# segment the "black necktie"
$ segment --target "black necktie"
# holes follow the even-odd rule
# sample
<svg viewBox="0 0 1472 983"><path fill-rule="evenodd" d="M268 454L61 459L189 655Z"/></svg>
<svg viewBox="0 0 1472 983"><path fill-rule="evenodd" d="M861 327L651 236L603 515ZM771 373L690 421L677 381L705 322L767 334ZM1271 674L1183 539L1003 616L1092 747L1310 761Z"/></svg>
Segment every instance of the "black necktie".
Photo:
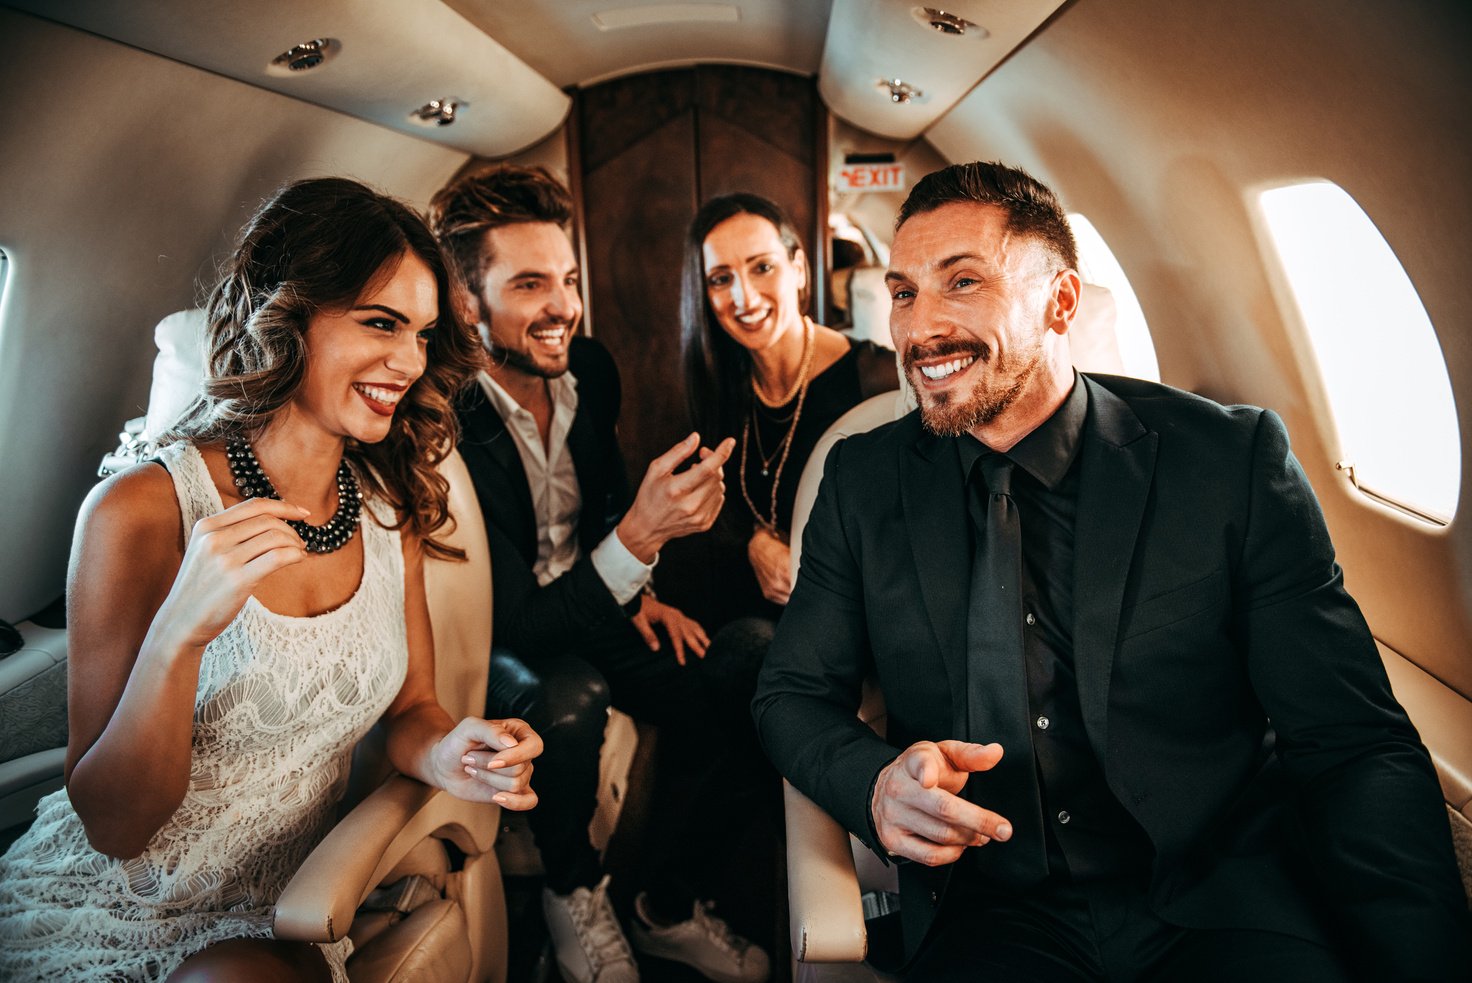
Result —
<svg viewBox="0 0 1472 983"><path fill-rule="evenodd" d="M969 851L970 858L994 885L1019 887L1041 881L1048 873L1039 788L1031 734L1023 636L1021 531L1017 507L1010 494L1014 463L1004 455L989 452L978 459L972 470L968 503L976 531L968 615L968 740L980 744L999 742L1005 751L1002 761L990 771L973 773L964 792L968 799L1005 817L1013 827L1012 839Z"/></svg>

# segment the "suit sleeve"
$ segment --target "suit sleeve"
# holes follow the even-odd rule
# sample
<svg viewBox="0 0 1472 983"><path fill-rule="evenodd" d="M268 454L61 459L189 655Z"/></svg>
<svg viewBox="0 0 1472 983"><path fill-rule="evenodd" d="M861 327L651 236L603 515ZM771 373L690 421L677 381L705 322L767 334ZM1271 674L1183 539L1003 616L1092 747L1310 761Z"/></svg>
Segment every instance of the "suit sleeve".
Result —
<svg viewBox="0 0 1472 983"><path fill-rule="evenodd" d="M1470 956L1466 904L1456 870L1445 811L1433 766L1411 722L1395 699L1367 623L1345 590L1319 505L1289 446L1285 429L1276 415L1266 410L1259 418L1254 445L1248 519L1234 585L1237 624L1253 686L1277 734L1276 752L1294 783L1302 838L1311 868L1338 923L1335 935L1353 948L1367 979L1440 980L1465 971Z"/></svg>
<svg viewBox="0 0 1472 983"><path fill-rule="evenodd" d="M523 658L533 660L542 655L564 654L586 639L587 632L611 621L622 620L627 616L596 571L590 555L583 555L569 570L543 587L538 585L535 575L505 534L492 523L487 523L494 589L493 643L513 649Z"/></svg>
<svg viewBox="0 0 1472 983"><path fill-rule="evenodd" d="M764 749L777 768L795 786L878 853L870 822L869 797L875 775L898 753L857 718L864 677L872 668L859 562L845 532L840 497L843 442L838 443L827 458L817 498L805 531L798 579L764 663L752 708Z"/></svg>

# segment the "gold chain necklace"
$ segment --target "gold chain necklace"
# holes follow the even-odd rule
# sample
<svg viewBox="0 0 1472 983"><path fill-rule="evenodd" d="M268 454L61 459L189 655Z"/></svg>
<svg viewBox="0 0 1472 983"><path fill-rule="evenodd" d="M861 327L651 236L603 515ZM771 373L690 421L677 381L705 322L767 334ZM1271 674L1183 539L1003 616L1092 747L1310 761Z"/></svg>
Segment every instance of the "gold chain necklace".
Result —
<svg viewBox="0 0 1472 983"><path fill-rule="evenodd" d="M798 394L799 389L804 385L807 377L807 370L811 363L812 353L815 346L815 331L814 324L808 316L804 315L804 346L800 362L798 375L793 387L777 401L768 400L759 385L754 373L751 380L752 390L759 401L769 409L777 409L790 403Z"/></svg>
<svg viewBox="0 0 1472 983"><path fill-rule="evenodd" d="M747 487L746 472L752 420L756 412L755 405L743 426L741 456L739 466L739 480L743 497L756 522L764 528L777 532L777 504L780 481L791 450L808 388L815 347L815 330L811 320L805 317L806 332L803 356L800 364L797 382L791 394L781 403L773 405L765 400L753 377L753 392L769 408L781 407L795 397L797 401L789 428L778 446L781 453L772 481L771 491L770 512L766 517L755 506ZM769 459L762 468L763 476L767 475Z"/></svg>

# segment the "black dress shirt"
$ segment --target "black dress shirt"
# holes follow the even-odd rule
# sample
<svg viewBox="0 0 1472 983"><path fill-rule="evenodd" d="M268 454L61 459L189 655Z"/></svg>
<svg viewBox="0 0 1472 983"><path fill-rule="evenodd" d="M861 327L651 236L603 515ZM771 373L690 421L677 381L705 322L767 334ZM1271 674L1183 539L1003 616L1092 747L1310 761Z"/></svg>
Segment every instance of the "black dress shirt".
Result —
<svg viewBox="0 0 1472 983"><path fill-rule="evenodd" d="M1047 842L1050 877L1082 881L1116 877L1148 868L1152 849L1143 831L1111 792L1085 732L1073 659L1074 528L1080 478L1079 451L1088 408L1087 390L1075 377L1075 385L1060 409L1006 453L1015 464L1011 490L1020 518L1022 545L1023 640L1031 725ZM969 435L956 439L963 482L983 456L994 452Z"/></svg>

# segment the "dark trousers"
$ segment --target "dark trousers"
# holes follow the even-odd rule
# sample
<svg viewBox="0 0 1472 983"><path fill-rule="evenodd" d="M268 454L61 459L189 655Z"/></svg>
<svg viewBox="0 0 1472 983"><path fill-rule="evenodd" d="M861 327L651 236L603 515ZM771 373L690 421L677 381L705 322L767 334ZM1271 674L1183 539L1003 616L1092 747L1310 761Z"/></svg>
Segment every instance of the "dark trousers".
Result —
<svg viewBox="0 0 1472 983"><path fill-rule="evenodd" d="M1334 952L1314 942L1270 931L1187 929L1165 923L1149 909L1143 884L1109 882L1084 885L1060 884L1022 897L961 888L948 897L926 944L905 978L916 983L983 980L993 983L1178 983L1346 983L1351 977Z"/></svg>
<svg viewBox="0 0 1472 983"><path fill-rule="evenodd" d="M749 716L750 690L731 686L727 673L714 671L715 661L690 659L680 667L667 644L654 653L627 622L598 633L574 655L528 657L499 646L492 649L487 717L517 716L529 722L543 737L544 749L532 781L540 802L527 818L543 860L548 888L561 895L599 880L602 866L588 839L588 825L596 808L599 756L609 705L660 729L646 842L656 845L640 878L658 912L688 919L693 901L706 887L704 872L748 820L748 802L762 796L760 772L745 762L759 760Z"/></svg>

